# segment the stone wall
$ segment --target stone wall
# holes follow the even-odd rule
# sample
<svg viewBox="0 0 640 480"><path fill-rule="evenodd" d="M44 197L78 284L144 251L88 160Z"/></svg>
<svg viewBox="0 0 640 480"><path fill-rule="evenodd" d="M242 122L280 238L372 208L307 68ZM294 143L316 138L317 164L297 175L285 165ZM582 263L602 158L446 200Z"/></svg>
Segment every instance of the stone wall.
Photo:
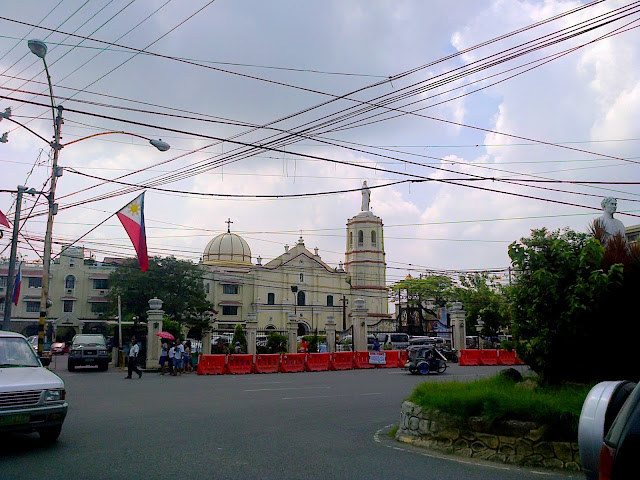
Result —
<svg viewBox="0 0 640 480"><path fill-rule="evenodd" d="M397 440L430 448L450 454L504 463L544 467L577 471L581 470L577 444L566 442L551 442L542 440L545 429L531 422L512 421L498 422L494 425L490 425L482 419L474 417L464 422L438 411L424 410L419 406L411 402L404 402L402 406L400 426L396 435Z"/></svg>

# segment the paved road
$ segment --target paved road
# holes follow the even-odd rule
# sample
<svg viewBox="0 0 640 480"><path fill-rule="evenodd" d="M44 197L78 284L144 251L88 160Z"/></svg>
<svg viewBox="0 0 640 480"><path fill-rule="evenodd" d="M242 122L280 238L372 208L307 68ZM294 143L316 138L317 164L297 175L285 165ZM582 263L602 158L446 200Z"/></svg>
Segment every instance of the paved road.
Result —
<svg viewBox="0 0 640 480"><path fill-rule="evenodd" d="M54 367L66 382L70 408L61 437L53 446L42 446L36 435L14 435L0 440L0 479L181 479L347 479L370 478L395 479L562 479L570 475L530 470L442 457L391 440L385 433L390 425L398 422L401 402L424 377L412 376L398 369L282 374L205 376L189 375L173 377L146 372L141 379L125 380L123 371L111 367L107 372L79 369L74 373L67 372L65 358L57 357ZM444 375L427 377L425 381L467 380L495 373L501 367L461 367L454 365Z"/></svg>

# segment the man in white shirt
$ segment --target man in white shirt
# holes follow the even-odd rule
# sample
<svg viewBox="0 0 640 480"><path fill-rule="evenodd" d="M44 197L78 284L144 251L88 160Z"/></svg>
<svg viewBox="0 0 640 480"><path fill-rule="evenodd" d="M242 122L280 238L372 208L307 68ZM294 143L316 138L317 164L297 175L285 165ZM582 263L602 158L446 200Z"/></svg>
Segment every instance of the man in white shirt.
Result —
<svg viewBox="0 0 640 480"><path fill-rule="evenodd" d="M180 341L180 338L176 338L176 344L174 354L174 370L173 375L182 374L182 361L183 357L184 347Z"/></svg>
<svg viewBox="0 0 640 480"><path fill-rule="evenodd" d="M128 367L128 375L124 378L128 379L132 379L132 372L135 371L141 379L142 373L138 368L137 363L137 359L140 349L139 344L138 346L137 341L134 336L131 340L132 344L129 350Z"/></svg>

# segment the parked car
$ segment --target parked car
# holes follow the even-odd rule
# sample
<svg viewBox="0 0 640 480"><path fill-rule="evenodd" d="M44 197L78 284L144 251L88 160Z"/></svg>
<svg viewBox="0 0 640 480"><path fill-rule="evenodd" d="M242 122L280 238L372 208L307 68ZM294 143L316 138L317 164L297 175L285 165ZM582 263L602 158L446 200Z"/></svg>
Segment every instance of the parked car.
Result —
<svg viewBox="0 0 640 480"><path fill-rule="evenodd" d="M65 354L66 346L64 342L56 342L52 344L50 350L52 355L61 355Z"/></svg>
<svg viewBox="0 0 640 480"><path fill-rule="evenodd" d="M4 437L5 432L38 432L42 440L48 442L55 441L60 434L67 413L68 405L65 399L66 394L64 381L59 377L44 367L50 364L51 359L46 357L39 359L25 337L14 332L0 331L0 433Z"/></svg>
<svg viewBox="0 0 640 480"><path fill-rule="evenodd" d="M73 337L71 348L69 349L68 366L68 371L74 371L77 366L97 366L99 370L103 371L108 369L109 357L105 339L103 335L99 334L78 334Z"/></svg>
<svg viewBox="0 0 640 480"><path fill-rule="evenodd" d="M29 343L36 353L37 355L38 343L38 336L36 335L32 335L27 338L28 343ZM48 342L44 342L43 345L43 356L51 356L51 344Z"/></svg>
<svg viewBox="0 0 640 480"><path fill-rule="evenodd" d="M409 346L409 338L408 334L404 333L386 332L374 332L373 334L369 334L369 338L377 337L382 349L386 347L395 350L406 350ZM373 342L371 339L371 343Z"/></svg>
<svg viewBox="0 0 640 480"><path fill-rule="evenodd" d="M610 381L599 383L591 389L584 403L579 421L578 438L580 457L584 473L588 479L617 480L637 478L640 471L640 460L637 455L640 450L640 385L627 381Z"/></svg>

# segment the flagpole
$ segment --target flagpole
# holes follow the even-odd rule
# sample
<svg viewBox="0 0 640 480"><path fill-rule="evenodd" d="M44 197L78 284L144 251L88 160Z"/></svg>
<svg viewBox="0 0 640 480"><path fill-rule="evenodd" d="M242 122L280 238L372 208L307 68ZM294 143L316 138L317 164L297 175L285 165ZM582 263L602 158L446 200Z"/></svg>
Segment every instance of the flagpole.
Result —
<svg viewBox="0 0 640 480"><path fill-rule="evenodd" d="M27 189L25 186L18 186L13 227L13 233L11 247L9 267L6 284L5 303L4 315L3 319L2 330L9 330L10 328L12 304L11 298L13 295L15 268L17 252L17 246L21 209L22 198L23 194Z"/></svg>
<svg viewBox="0 0 640 480"><path fill-rule="evenodd" d="M123 350L122 349L122 320L121 301L121 297L122 296L118 295L118 331L119 351Z"/></svg>

